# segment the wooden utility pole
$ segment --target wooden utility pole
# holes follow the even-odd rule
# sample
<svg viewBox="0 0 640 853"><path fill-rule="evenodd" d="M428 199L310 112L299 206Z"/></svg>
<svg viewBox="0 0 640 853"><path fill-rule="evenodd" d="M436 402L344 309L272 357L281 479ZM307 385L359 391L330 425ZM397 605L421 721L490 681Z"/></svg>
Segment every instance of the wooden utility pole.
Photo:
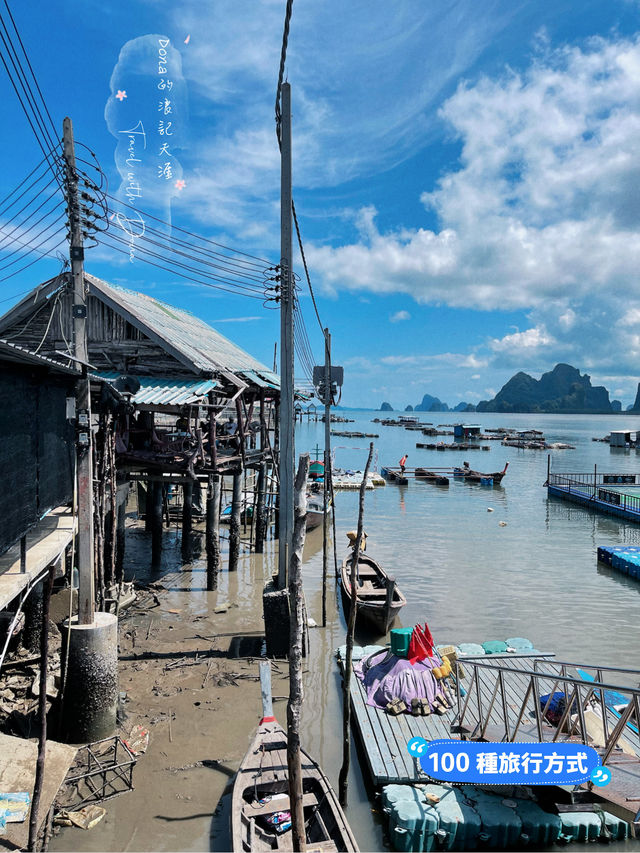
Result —
<svg viewBox="0 0 640 853"><path fill-rule="evenodd" d="M351 608L349 614L346 647L346 659L344 665L343 688L343 762L339 776L339 800L342 806L347 806L347 781L350 763L350 719L351 711L350 686L352 671L352 657L357 609L356 582L357 568L363 533L364 508L367 478L373 455L374 445L371 441L367 462L364 470L359 497L359 510L356 541L353 550L350 573L351 595Z"/></svg>
<svg viewBox="0 0 640 853"><path fill-rule="evenodd" d="M281 327L280 376L281 386L280 409L279 505L279 542L278 585L281 590L286 586L288 562L291 556L294 516L293 504L294 466L294 357L293 334L293 307L294 299L292 270L292 200L291 133L291 86L285 82L282 86L280 139L281 149L281 234L280 289Z"/></svg>
<svg viewBox="0 0 640 853"><path fill-rule="evenodd" d="M84 252L72 123L68 116L63 123L63 147L66 166L65 182L70 232L70 260L74 288L73 321L75 357L82 370L82 376L77 384L76 397L77 441L78 523L78 562L79 580L78 603L78 624L92 624L94 620L94 563L93 482L91 414L89 378L87 374L88 362L86 291L84 277Z"/></svg>
<svg viewBox="0 0 640 853"><path fill-rule="evenodd" d="M331 473L330 442L331 428L331 338L328 327L324 330L325 340L325 372L324 391L325 415L324 468L323 487L323 568L322 583L322 626L325 627L327 622L326 595L328 564L328 507L329 485Z"/></svg>
<svg viewBox="0 0 640 853"><path fill-rule="evenodd" d="M300 742L300 720L303 698L302 671L302 648L305 625L305 613L302 580L302 557L306 528L306 486L309 468L309 454L300 456L298 469L295 480L295 518L289 576L289 597L291 610L289 667L290 689L287 710L287 756L289 776L289 794L292 825L293 851L306 851L306 838L303 808L303 793Z"/></svg>

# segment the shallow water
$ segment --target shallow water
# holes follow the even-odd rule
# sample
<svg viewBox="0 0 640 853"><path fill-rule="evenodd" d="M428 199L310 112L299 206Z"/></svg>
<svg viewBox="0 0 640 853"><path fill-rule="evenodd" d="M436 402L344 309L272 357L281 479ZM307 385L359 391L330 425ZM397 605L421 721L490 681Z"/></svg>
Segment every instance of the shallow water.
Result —
<svg viewBox="0 0 640 853"><path fill-rule="evenodd" d="M494 441L489 452L433 451L415 449L415 442L424 440L422 434L370 423L380 412L343 413L356 421L335 428L381 433L375 444L380 465L393 465L406 452L409 466L448 467L468 459L473 469L499 471L507 460L510 467L501 487L485 487L452 479L448 489L413 480L405 487L389 485L366 493L365 514L368 551L393 574L408 600L397 625L428 621L437 643L480 641L517 636L529 637L540 651L553 651L562 660L640 667L640 583L596 563L598 544L640 543L640 527L546 497L547 452L507 448ZM225 768L174 775L160 772L181 745L163 740L160 725L153 731L150 752L138 763L135 792L109 802L107 819L90 833L63 834L52 843L52 850L228 850L228 779L239 763L259 714L259 690L256 684L245 682L215 714L185 717L190 733L181 749L199 756L225 755ZM151 571L149 535L138 529L128 534L127 571L143 579L173 571L164 617L154 616L178 645L202 630L193 620L207 618L219 636L261 630L261 589L276 566L276 545L270 540L264 556L243 554L237 573L221 572L217 591L207 592L203 557L182 566L177 532L166 534L162 569ZM330 557L327 599L328 625L310 631L310 653L305 662L304 744L336 785L342 754L342 693L333 651L344 642L346 629ZM615 451L590 439L620 427L636 428L633 417L503 415L469 415L469 421L491 427L533 427L543 430L548 440L575 444L577 450L551 451L551 470L637 472L639 459L635 451ZM347 814L362 850L381 850L387 847L383 828L354 744ZM321 624L322 528L309 532L305 546L304 579L309 616ZM337 492L335 507L338 555L341 561L347 542L345 533L357 525L358 492ZM337 466L363 468L369 440L333 437ZM323 446L324 424L308 423L297 426L296 445L299 453ZM454 424L461 416L452 413L422 414L420 420ZM274 679L274 695L287 693L287 679ZM221 601L235 605L226 614L210 616ZM285 722L286 702L276 702L275 714ZM367 634L358 634L362 643L381 639ZM166 616L167 608L179 610L179 615ZM624 849L631 845L617 844L608 849Z"/></svg>

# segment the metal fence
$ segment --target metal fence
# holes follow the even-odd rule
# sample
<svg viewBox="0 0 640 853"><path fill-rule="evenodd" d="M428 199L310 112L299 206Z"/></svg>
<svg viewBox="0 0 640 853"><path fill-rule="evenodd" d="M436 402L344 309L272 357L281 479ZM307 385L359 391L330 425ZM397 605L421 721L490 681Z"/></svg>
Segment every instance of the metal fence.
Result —
<svg viewBox="0 0 640 853"><path fill-rule="evenodd" d="M458 711L454 723L467 738L510 741L534 739L543 742L577 741L597 747L604 765L615 749L640 758L640 739L638 729L640 718L640 687L629 687L614 680L622 674L637 681L640 677L640 670L578 664L538 658L495 662L462 658L463 665L468 674L464 688L457 682Z"/></svg>

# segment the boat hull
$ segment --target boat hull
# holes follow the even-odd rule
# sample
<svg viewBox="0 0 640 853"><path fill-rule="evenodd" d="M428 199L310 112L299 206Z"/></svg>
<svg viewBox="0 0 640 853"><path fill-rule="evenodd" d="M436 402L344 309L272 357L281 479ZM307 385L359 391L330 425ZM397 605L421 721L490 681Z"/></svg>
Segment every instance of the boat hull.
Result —
<svg viewBox="0 0 640 853"><path fill-rule="evenodd" d="M262 721L236 775L232 794L231 817L232 848L234 853L253 851L292 850L291 829L281 832L269 825L272 814L290 811L288 791L287 734L272 717ZM339 804L337 797L321 768L305 751L301 750L303 805L307 838L306 851L334 850L357 853L358 849L356 841Z"/></svg>
<svg viewBox="0 0 640 853"><path fill-rule="evenodd" d="M387 633L401 610L406 605L406 599L384 569L371 558L361 553L359 558L356 597L358 602L357 619L361 622L365 622L381 634ZM350 577L352 550L343 561L341 572L341 585L345 610L351 609L352 604L351 584ZM390 583L394 585L393 596L390 602L387 602L387 588Z"/></svg>

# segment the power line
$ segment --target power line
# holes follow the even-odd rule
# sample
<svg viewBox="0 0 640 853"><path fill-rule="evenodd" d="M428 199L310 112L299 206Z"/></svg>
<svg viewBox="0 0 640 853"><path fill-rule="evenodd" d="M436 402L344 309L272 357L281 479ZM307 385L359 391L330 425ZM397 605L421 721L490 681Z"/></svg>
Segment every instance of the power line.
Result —
<svg viewBox="0 0 640 853"><path fill-rule="evenodd" d="M275 104L276 131L279 143L280 141L281 111L280 105L282 85L284 78L284 74L289 33L292 10L293 0L287 0L281 50L281 54Z"/></svg>

